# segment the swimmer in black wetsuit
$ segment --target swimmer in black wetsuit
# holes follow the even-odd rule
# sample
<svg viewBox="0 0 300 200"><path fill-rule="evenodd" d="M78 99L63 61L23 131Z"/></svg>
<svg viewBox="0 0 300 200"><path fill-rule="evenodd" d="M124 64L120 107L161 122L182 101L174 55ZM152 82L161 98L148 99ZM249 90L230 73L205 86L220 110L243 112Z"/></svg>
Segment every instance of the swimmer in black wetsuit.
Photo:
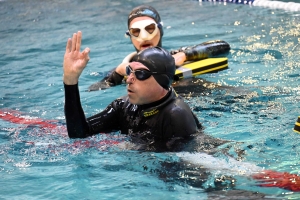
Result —
<svg viewBox="0 0 300 200"><path fill-rule="evenodd" d="M176 69L175 63L171 54L159 47L151 47L139 52L132 62L126 67L127 81L127 96L122 97L115 100L103 111L86 119L81 105L78 87L78 80L89 59L89 47L80 53L81 39L81 32L73 34L72 39L68 39L63 65L64 73L63 79L65 90L65 112L68 134L70 138L83 138L103 132L121 131L122 134L127 134L139 150L158 151L183 151L214 153L212 149L216 148L221 145L228 142L207 136L201 132L202 126L189 107L180 96L178 96L170 85ZM181 181L186 174L191 179L183 179L184 182L202 189L203 185L210 176L208 171L201 166L191 167L191 163L181 162L167 162L161 162L161 168L155 171L161 179L168 181ZM226 188L235 186L232 178L223 176L215 182L216 187L206 189L210 191L219 190L224 190L223 182L230 180L232 182L225 185ZM190 144L194 144L190 149L184 148ZM146 164L143 169L147 170Z"/></svg>
<svg viewBox="0 0 300 200"><path fill-rule="evenodd" d="M126 75L126 67L132 60L136 53L146 48L151 47L157 46L162 47L163 28L163 24L161 20L160 16L156 9L150 6L144 5L133 8L133 9L128 16L128 30L126 33L130 38L133 45L137 52L130 53L117 68L112 70L103 80L94 84L89 87L89 91L104 89L110 86L120 85ZM210 41L193 46L189 47L183 47L175 51L171 51L172 56L174 57L176 66L181 66L184 62L189 61L196 61L210 57L218 57L225 56L229 53L230 49L229 44L224 41L219 40L217 41ZM176 87L176 91L180 93L188 93L192 91L185 91L187 85L193 85L197 87L202 87L203 81L197 82L191 78L188 80L181 80L180 83L175 83L172 87ZM200 89L201 92L204 89ZM206 49L204 49L204 45ZM180 87L184 87L183 89Z"/></svg>
<svg viewBox="0 0 300 200"><path fill-rule="evenodd" d="M127 81L127 89L128 95L115 100L103 111L86 119L80 101L80 97L78 89L78 80L89 59L89 48L80 53L81 39L81 32L76 33L73 38L68 40L64 61L64 75L63 77L65 89L65 113L69 138L84 138L96 134L106 132L121 131L122 134L128 134L134 143L136 143L143 149L155 151L169 150L169 151L181 149L179 144L188 140L201 129L201 125L189 107L180 96L178 96L170 85L174 76L176 67L174 60L170 53L159 47L151 47L139 52L132 62L126 67Z"/></svg>

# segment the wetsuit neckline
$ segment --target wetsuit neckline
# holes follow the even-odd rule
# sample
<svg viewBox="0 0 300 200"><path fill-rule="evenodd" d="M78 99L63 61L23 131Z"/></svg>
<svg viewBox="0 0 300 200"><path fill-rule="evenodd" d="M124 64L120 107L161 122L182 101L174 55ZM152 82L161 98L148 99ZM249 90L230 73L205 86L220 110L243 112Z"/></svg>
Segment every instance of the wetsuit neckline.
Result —
<svg viewBox="0 0 300 200"><path fill-rule="evenodd" d="M142 105L139 107L143 110L149 109L150 108L155 107L161 104L170 97L170 96L172 92L173 91L169 89L168 93L162 98L160 100L147 104Z"/></svg>

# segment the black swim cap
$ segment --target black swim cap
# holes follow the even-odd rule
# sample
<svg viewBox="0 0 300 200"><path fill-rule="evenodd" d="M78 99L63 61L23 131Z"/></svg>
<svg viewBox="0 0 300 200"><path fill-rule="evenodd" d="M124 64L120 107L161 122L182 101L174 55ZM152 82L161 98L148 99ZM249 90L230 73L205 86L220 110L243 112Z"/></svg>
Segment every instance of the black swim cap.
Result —
<svg viewBox="0 0 300 200"><path fill-rule="evenodd" d="M172 83L175 73L176 68L175 63L175 61L173 57L169 52L165 50L160 47L151 47L145 49L141 51L134 57L132 61L139 62L146 66L151 72L157 72L161 74L154 74L153 76L155 79L163 88L168 89Z"/></svg>
<svg viewBox="0 0 300 200"><path fill-rule="evenodd" d="M128 16L128 28L131 21L135 18L145 16L152 18L157 24L161 24L161 26L159 26L159 28L161 36L160 40L157 46L162 46L161 43L161 41L163 34L162 22L159 14L156 9L150 6L144 5L140 5L140 6L133 8L129 15Z"/></svg>

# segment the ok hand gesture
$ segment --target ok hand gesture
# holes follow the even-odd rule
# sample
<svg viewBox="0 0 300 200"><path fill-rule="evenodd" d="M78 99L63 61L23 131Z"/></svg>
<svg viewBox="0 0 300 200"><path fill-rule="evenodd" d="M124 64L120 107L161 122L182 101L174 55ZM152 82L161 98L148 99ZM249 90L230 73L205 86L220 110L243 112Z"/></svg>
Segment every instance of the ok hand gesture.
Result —
<svg viewBox="0 0 300 200"><path fill-rule="evenodd" d="M64 54L63 71L64 71L63 80L66 85L74 85L78 83L78 81L79 77L86 66L90 58L89 57L90 48L85 48L85 50L81 52L80 51L82 35L81 31L76 32L78 33L74 33L72 39L70 37L67 42L65 56Z"/></svg>

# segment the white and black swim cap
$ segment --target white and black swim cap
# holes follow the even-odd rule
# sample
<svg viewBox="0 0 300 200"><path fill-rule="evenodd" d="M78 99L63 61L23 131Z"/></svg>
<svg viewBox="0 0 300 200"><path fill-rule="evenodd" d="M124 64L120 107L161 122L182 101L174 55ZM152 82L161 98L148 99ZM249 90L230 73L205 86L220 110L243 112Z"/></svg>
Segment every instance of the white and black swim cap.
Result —
<svg viewBox="0 0 300 200"><path fill-rule="evenodd" d="M140 6L133 8L129 15L128 16L128 28L130 28L129 26L131 21L136 18L139 17L146 16L152 18L156 23L160 25L160 26L157 27L159 28L161 37L158 45L156 45L162 47L161 42L161 41L163 34L162 22L159 14L156 9L150 6L144 5L140 5Z"/></svg>
<svg viewBox="0 0 300 200"><path fill-rule="evenodd" d="M156 72L159 74L152 74L155 79L163 88L168 89L172 83L175 73L176 68L175 63L175 61L172 55L167 51L160 47L151 47L145 49L141 51L134 57L132 61L139 62L146 66L151 72Z"/></svg>

